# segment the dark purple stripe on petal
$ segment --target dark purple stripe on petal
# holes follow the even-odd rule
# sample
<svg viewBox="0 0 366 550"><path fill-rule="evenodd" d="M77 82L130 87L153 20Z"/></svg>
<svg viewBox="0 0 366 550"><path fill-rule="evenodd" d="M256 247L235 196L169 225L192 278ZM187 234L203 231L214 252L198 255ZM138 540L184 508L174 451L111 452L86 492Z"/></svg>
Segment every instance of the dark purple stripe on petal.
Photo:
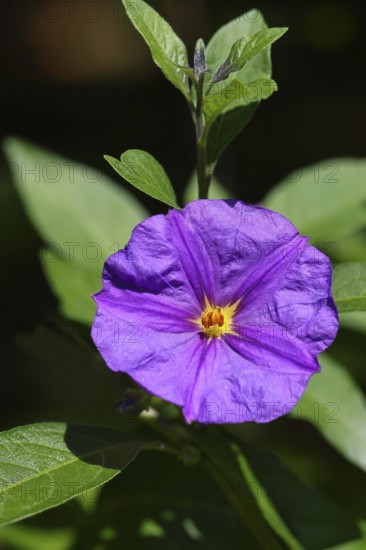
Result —
<svg viewBox="0 0 366 550"><path fill-rule="evenodd" d="M198 234L200 239L204 244L213 268L216 291L216 299L217 305L224 306L237 300L265 274L273 266L273 262L285 257L287 253L301 237L293 224L281 215L265 209L246 205L240 201L200 200L188 204L184 211L184 215Z"/></svg>
<svg viewBox="0 0 366 550"><path fill-rule="evenodd" d="M246 358L235 351L222 340L216 340L212 341L202 354L201 361L193 390L182 409L188 422L195 420L201 423L237 423L250 421L257 422L268 422L288 413L295 405L302 395L309 379L316 371L310 370L288 372L282 372L272 368L261 368L256 362Z"/></svg>
<svg viewBox="0 0 366 550"><path fill-rule="evenodd" d="M216 304L215 274L211 259L201 238L194 225L180 212L172 210L169 214L169 220L171 225L173 242L178 252L181 266L188 279L197 298L203 309L206 296L212 305Z"/></svg>
<svg viewBox="0 0 366 550"><path fill-rule="evenodd" d="M314 356L318 354L332 343L337 333L338 327L338 317L334 302L330 295L331 275L331 264L329 258L310 245L306 245L299 254L294 256L284 271L277 271L273 277L266 277L259 286L254 300L244 298L241 310L235 317L235 323L245 331L247 327L262 328L275 334L281 333L288 341L298 340L301 346L306 349Z"/></svg>
<svg viewBox="0 0 366 550"><path fill-rule="evenodd" d="M181 304L184 309L195 312L198 316L201 312L201 306L192 290L190 280L181 268L178 251L173 243L171 228L166 216L158 215L147 219L136 227L126 248L109 257L105 265L103 274L104 286L109 289L113 288L132 291L138 294L143 293L160 296L168 301L177 305Z"/></svg>
<svg viewBox="0 0 366 550"><path fill-rule="evenodd" d="M312 373L318 372L319 366L316 360L302 346L301 340L291 341L285 338L280 334L274 334L262 328L259 331L252 327L247 327L240 332L240 336L229 335L225 336L225 341L233 350L244 358L254 363L260 368L266 368L273 369L278 372L287 373L304 373L309 370Z"/></svg>
<svg viewBox="0 0 366 550"><path fill-rule="evenodd" d="M197 316L193 310L189 311L182 306L167 302L163 297L141 292L133 292L129 290L121 290L112 287L99 293L96 297L97 304L103 306L105 310L110 312L122 321L136 324L142 328L146 328L158 331L173 332L183 332L192 331L197 332L202 329L193 321Z"/></svg>
<svg viewBox="0 0 366 550"><path fill-rule="evenodd" d="M252 271L247 278L243 277L242 285L236 291L234 301L243 298L238 309L245 309L252 302L256 301L258 297L263 293L268 285L273 285L278 284L278 279L284 276L289 265L297 259L307 244L309 238L296 235L292 240L284 245L277 246L270 251L267 258L254 267Z"/></svg>

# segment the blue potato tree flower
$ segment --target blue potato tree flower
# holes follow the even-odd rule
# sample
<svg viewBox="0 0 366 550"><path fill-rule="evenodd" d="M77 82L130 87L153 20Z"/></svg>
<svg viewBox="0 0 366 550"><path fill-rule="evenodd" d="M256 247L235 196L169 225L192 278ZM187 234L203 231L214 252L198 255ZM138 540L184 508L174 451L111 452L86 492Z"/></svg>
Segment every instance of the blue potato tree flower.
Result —
<svg viewBox="0 0 366 550"><path fill-rule="evenodd" d="M154 216L136 226L126 248L112 255L106 262L103 274L104 287L95 297L97 312L92 331L94 341L111 370L125 372L149 392L180 406L187 422L213 423L268 422L288 413L300 399L311 376L320 370L317 356L334 341L338 328L337 312L331 293L331 263L329 258L308 243L308 237L300 235L295 226L282 215L264 208L251 206L237 200L196 200L181 210L171 209L167 215Z"/></svg>

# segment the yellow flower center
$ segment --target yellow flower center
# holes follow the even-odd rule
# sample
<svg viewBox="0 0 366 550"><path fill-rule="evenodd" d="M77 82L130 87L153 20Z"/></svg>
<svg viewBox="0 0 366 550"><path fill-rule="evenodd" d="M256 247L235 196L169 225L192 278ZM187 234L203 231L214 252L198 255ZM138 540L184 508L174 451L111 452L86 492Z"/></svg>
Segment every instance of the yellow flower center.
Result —
<svg viewBox="0 0 366 550"><path fill-rule="evenodd" d="M217 306L213 308L206 309L202 316L201 321L203 331L206 336L216 337L221 336L224 329L225 322L225 318L221 307Z"/></svg>
<svg viewBox="0 0 366 550"><path fill-rule="evenodd" d="M230 334L236 334L232 328L233 322L233 317L240 300L231 305L229 304L223 307L215 305L213 307L206 298L205 301L205 309L200 319L196 320L196 323L200 325L203 333L207 338L220 337L225 333Z"/></svg>

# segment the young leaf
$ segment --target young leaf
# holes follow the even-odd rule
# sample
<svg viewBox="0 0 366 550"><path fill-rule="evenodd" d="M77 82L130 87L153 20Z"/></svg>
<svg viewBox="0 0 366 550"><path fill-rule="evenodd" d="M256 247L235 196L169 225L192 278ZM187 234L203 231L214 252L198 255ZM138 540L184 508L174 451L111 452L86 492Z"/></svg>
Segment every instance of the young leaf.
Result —
<svg viewBox="0 0 366 550"><path fill-rule="evenodd" d="M270 28L256 33L256 34L250 37L245 37L241 38L234 43L227 58L218 68L212 78L212 84L226 79L231 73L236 72L243 68L246 63L256 55L280 38L288 29L286 28Z"/></svg>
<svg viewBox="0 0 366 550"><path fill-rule="evenodd" d="M210 71L207 65L205 49L205 45L202 39L199 39L196 44L194 54L194 73L198 81L201 77L201 76Z"/></svg>
<svg viewBox="0 0 366 550"><path fill-rule="evenodd" d="M119 175L141 191L158 200L174 208L179 208L172 185L165 171L158 161L151 155L144 151L135 149L127 151L121 155L121 160L119 160L107 155L104 157Z"/></svg>
<svg viewBox="0 0 366 550"><path fill-rule="evenodd" d="M77 162L70 160L26 141L9 137L4 143L4 151L11 169L13 181L30 219L48 246L41 254L41 260L48 280L55 293L59 297L64 314L75 320L83 322L91 322L95 311L91 295L101 288L101 274L104 261L109 255L125 245L135 225L147 217L148 213L129 192L119 187L110 179L96 170Z"/></svg>
<svg viewBox="0 0 366 550"><path fill-rule="evenodd" d="M276 455L255 449L231 435L222 433L220 439L210 436L206 433L197 437L197 443L219 472L226 494L232 495L236 502L246 507L250 503L256 507L273 531L279 537L271 542L262 539L263 548L278 548L278 541L282 541L282 547L290 549L310 548L314 550L321 550L328 547L358 537L360 532L356 523L344 510L321 494L317 488L306 485L289 470ZM286 497L286 492L290 487L294 492ZM256 518L247 518L254 522Z"/></svg>
<svg viewBox="0 0 366 550"><path fill-rule="evenodd" d="M345 368L327 354L322 354L320 358L322 369L321 374L311 378L305 394L292 414L296 419L310 421L336 449L351 462L366 471L366 400L361 390Z"/></svg>
<svg viewBox="0 0 366 550"><path fill-rule="evenodd" d="M189 103L191 102L187 77L178 66L188 67L188 59L185 45L175 33L169 24L150 6L144 0L122 0L127 13L132 23L144 39L150 50L154 61L164 74L166 78L182 92Z"/></svg>
<svg viewBox="0 0 366 550"><path fill-rule="evenodd" d="M272 189L265 197L262 202L265 207L280 212L292 221L298 228L301 233L311 235L315 240L335 242L339 239L351 234L366 225L366 187L364 183L366 179L366 160L355 158L335 158L322 161L310 166L299 168Z"/></svg>
<svg viewBox="0 0 366 550"><path fill-rule="evenodd" d="M277 89L276 83L271 79L262 78L245 84L236 79L232 80L227 86L222 87L222 89L213 93L207 97L204 103L204 112L207 122L207 133L210 133L210 128L216 117L223 113L241 106L246 106L254 103L258 103L262 100L269 98Z"/></svg>
<svg viewBox="0 0 366 550"><path fill-rule="evenodd" d="M220 155L227 145L239 134L249 121L253 115L261 100L269 98L277 89L277 84L271 79L264 78L245 84L235 78L219 92L216 92L206 97L204 103L204 112L206 120L206 126L203 138L206 142L207 154L207 163L209 167L209 172L213 172L218 159Z"/></svg>
<svg viewBox="0 0 366 550"><path fill-rule="evenodd" d="M251 10L220 28L214 35L208 44L206 50L207 64L214 72L223 63L225 53L230 51L233 43L244 37L250 37L261 31L266 30L267 26L261 13L256 10ZM210 128L205 137L207 144L207 164L213 169L223 151L242 130L250 120L259 104L259 101L243 106L239 106L220 115L210 124ZM235 77L242 85L263 78L269 79L272 73L270 55L270 45L257 54L236 73ZM234 78L233 73L227 79L228 85Z"/></svg>
<svg viewBox="0 0 366 550"><path fill-rule="evenodd" d="M0 481L0 526L20 520L61 504L88 490L104 484L123 470L149 442L140 440L132 436L110 430L85 426L70 426L60 423L41 423L16 428L0 434L0 460L2 464L2 473Z"/></svg>
<svg viewBox="0 0 366 550"><path fill-rule="evenodd" d="M214 35L209 42L206 49L206 54L208 66L215 72L225 59L225 54L230 51L233 44L244 37L248 38L253 36L260 31L266 30L267 26L261 13L256 10L251 10L220 28ZM271 67L269 51L269 47L267 47L256 56L234 76L245 83L261 78L269 78L271 75Z"/></svg>
<svg viewBox="0 0 366 550"><path fill-rule="evenodd" d="M354 263L337 264L333 270L333 295L339 311L341 313L359 311L366 311L366 262L362 263Z"/></svg>

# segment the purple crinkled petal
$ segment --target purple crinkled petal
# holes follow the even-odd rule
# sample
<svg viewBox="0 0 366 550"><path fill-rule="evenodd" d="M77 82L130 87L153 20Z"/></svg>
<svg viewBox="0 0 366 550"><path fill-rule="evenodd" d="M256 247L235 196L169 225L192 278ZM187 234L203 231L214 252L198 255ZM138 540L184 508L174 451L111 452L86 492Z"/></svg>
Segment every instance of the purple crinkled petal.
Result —
<svg viewBox="0 0 366 550"><path fill-rule="evenodd" d="M97 347L110 369L128 373L133 379L150 392L180 406L184 405L187 393L191 390L193 377L198 367L197 358L201 356L200 350L203 346L202 336L198 333L199 328L188 330L185 325L174 319L175 312L173 309L173 317L169 317L169 310L165 309L161 315L155 317L151 313L150 324L136 323L136 316L130 316L125 310L122 314L118 311L118 307L107 302L102 298L97 298L98 305L97 314L92 331L92 337ZM167 326L163 327L158 324L162 314L167 314L171 322L172 330L167 332ZM157 319L158 325L154 324Z"/></svg>
<svg viewBox="0 0 366 550"><path fill-rule="evenodd" d="M190 221L186 214L185 210L179 211L171 210L167 217L171 227L173 244L179 255L180 264L183 270L191 284L194 294L202 307L205 303L205 296L212 304L216 303L217 298L216 293L217 284L219 280L219 272L213 264L206 246L205 241L201 240L195 224Z"/></svg>
<svg viewBox="0 0 366 550"><path fill-rule="evenodd" d="M216 297L220 305L235 301L245 294L247 290L254 286L277 263L283 264L288 254L296 254L298 248L304 241L293 224L288 220L279 214L263 208L249 206L240 201L200 200L188 204L182 212L189 223L194 226L200 240L204 244L211 261L216 278Z"/></svg>
<svg viewBox="0 0 366 550"><path fill-rule="evenodd" d="M105 264L103 275L104 289L108 291L111 300L117 300L116 305L123 310L123 298L126 291L130 291L141 305L148 295L158 297L164 302L169 305L180 307L184 310L188 310L197 315L201 313L201 307L192 288L192 278L195 273L186 274L181 267L179 252L173 243L172 228L166 216L158 215L147 219L135 228L125 249L118 252L109 257Z"/></svg>
<svg viewBox="0 0 366 550"><path fill-rule="evenodd" d="M251 360L232 348L224 339L213 339L209 344L202 355L199 368L197 372L190 396L183 409L185 417L188 422L195 420L201 423L235 423L251 421L260 423L271 421L289 412L302 396L310 376L319 370L316 360L312 360L312 368L302 367L297 363L296 368L291 367L275 369L276 360L281 361L281 356L275 358L272 353L264 349L253 355Z"/></svg>
<svg viewBox="0 0 366 550"><path fill-rule="evenodd" d="M334 302L330 294L331 290L331 263L328 257L312 246L308 244L280 271L275 271L262 279L256 290L244 296L241 309L235 320L236 324L243 330L256 329L262 332L264 338L268 335L291 345L296 344L299 348L304 348L314 356L318 354L330 345L334 340L338 330L338 316Z"/></svg>

